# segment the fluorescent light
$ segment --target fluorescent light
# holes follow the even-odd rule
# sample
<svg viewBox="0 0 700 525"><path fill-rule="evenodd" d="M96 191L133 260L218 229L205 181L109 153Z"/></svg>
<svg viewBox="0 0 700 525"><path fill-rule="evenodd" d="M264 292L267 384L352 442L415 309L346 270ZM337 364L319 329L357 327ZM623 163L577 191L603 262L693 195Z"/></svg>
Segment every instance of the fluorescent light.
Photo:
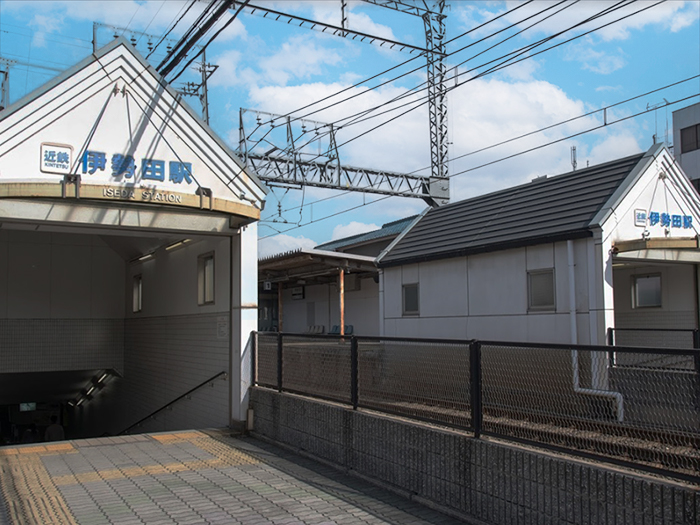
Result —
<svg viewBox="0 0 700 525"><path fill-rule="evenodd" d="M93 387L92 385L88 390L85 395L88 396L90 396L95 389L94 385Z"/></svg>
<svg viewBox="0 0 700 525"><path fill-rule="evenodd" d="M191 239L183 239L167 246L166 246L165 250L168 251L175 249L184 245L187 243L191 242Z"/></svg>
<svg viewBox="0 0 700 525"><path fill-rule="evenodd" d="M109 375L109 373L108 372L104 372L99 378L97 381L97 383L100 383L104 381Z"/></svg>
<svg viewBox="0 0 700 525"><path fill-rule="evenodd" d="M76 406L80 406L85 400L85 398L82 398L77 401Z"/></svg>
<svg viewBox="0 0 700 525"><path fill-rule="evenodd" d="M143 262L154 258L156 256L152 253L147 253L149 254L145 254L138 258L137 260Z"/></svg>

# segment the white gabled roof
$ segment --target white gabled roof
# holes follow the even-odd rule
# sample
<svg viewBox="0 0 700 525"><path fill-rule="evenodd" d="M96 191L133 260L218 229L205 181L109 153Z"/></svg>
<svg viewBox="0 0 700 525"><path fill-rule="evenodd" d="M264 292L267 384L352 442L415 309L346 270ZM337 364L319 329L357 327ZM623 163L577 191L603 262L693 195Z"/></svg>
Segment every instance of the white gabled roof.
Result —
<svg viewBox="0 0 700 525"><path fill-rule="evenodd" d="M249 221L258 219L267 190L223 142L189 107L156 71L133 48L126 40L119 38L0 113L0 197L72 197L198 208L234 215Z"/></svg>

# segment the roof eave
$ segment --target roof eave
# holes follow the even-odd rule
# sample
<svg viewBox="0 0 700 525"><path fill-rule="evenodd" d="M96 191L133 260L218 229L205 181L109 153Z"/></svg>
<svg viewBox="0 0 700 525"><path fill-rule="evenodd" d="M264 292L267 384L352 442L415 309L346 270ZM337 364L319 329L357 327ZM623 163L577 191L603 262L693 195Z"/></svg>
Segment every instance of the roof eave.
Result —
<svg viewBox="0 0 700 525"><path fill-rule="evenodd" d="M589 224L589 227L601 227L612 214L613 212L622 201L628 192L645 172L648 168L662 153L666 148L664 144L655 144L649 149L620 184L612 195L593 218Z"/></svg>
<svg viewBox="0 0 700 525"><path fill-rule="evenodd" d="M558 242L585 238L593 236L593 230L589 228L584 229L574 230L550 235L519 239L503 243L491 244L458 249L453 251L435 253L386 261L378 261L378 268L385 268L410 264L460 257L513 249L541 244Z"/></svg>

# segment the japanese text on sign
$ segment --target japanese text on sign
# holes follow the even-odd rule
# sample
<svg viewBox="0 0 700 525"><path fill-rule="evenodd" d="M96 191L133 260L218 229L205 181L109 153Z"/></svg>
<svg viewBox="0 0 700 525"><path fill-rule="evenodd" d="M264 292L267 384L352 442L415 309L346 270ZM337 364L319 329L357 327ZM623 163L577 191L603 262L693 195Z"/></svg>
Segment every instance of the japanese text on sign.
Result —
<svg viewBox="0 0 700 525"><path fill-rule="evenodd" d="M113 154L109 167L113 178L135 179L137 174L137 165L134 158L129 155ZM140 167L140 173L142 180L148 180L164 182L166 178L166 161L146 158L141 160ZM167 171L168 181L178 185L184 182L190 185L193 181L191 163L172 161L167 163ZM107 171L107 156L104 152L92 151L86 151L83 156L82 163L82 173L91 175L99 171Z"/></svg>
<svg viewBox="0 0 700 525"><path fill-rule="evenodd" d="M635 225L640 226L658 226L656 225L667 228L693 229L693 217L689 215L671 214L663 212L652 211L647 214L645 210L635 210Z"/></svg>

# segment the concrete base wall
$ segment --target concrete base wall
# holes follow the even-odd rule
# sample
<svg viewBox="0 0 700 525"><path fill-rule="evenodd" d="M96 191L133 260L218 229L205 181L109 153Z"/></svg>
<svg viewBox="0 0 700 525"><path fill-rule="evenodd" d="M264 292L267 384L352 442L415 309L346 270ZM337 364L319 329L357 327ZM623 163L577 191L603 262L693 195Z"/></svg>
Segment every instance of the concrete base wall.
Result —
<svg viewBox="0 0 700 525"><path fill-rule="evenodd" d="M252 388L251 407L254 411L254 434L293 447L311 455L387 485L466 518L474 523L493 524L687 524L700 523L700 492L697 488L551 455L537 451L473 438L466 434L369 413L260 388Z"/></svg>

